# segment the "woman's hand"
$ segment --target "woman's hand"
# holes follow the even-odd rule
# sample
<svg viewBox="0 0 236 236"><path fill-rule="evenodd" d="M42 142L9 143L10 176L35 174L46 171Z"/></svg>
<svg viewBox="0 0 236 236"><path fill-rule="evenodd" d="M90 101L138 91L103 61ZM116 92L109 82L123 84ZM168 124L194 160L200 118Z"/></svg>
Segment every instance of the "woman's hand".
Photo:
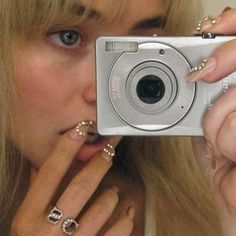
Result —
<svg viewBox="0 0 236 236"><path fill-rule="evenodd" d="M203 122L204 133L205 139L201 138L193 138L194 149L195 153L201 164L208 179L213 192L216 203L218 208L223 230L224 236L231 236L236 235L236 164L236 86L232 86L225 94L214 103L210 111L207 113ZM220 80L236 71L236 40L233 40L226 43L216 50L210 57L205 67L202 71L195 72L190 76L189 81L196 81L200 79L210 83ZM201 31L204 31L229 35L236 35L236 9L228 9L215 19L209 19L203 22L201 29ZM236 73L234 76L236 82Z"/></svg>
<svg viewBox="0 0 236 236"><path fill-rule="evenodd" d="M49 212L53 209L52 200L63 178L67 173L73 161L75 155L86 140L86 136L80 135L74 129L64 134L61 139L56 145L52 152L41 167L38 173L34 173L31 185L24 200L18 210L12 223L11 232L11 236L60 236L67 235L63 232L62 225L63 221L67 218L76 219L90 198L94 193L104 176L110 168L112 164L112 157L103 151L95 155L93 159L89 162L79 171L66 188L57 201L56 207L62 211L63 215L57 224L50 223L47 218ZM119 198L117 187L111 187L103 192L85 212L79 219L79 225L73 234L75 236L92 236L97 235L100 230L111 216L118 203ZM133 225L134 212L132 208L128 208L120 217L117 221L104 235L109 236L122 235L127 236L131 234ZM108 141L115 147L118 143L120 138L112 138ZM52 221L57 222L56 218L52 215Z"/></svg>

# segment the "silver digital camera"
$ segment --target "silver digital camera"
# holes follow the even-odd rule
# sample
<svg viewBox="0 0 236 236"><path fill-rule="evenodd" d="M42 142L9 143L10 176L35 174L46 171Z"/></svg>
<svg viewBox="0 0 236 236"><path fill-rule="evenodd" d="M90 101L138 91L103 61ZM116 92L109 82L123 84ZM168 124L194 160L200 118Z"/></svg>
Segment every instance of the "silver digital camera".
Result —
<svg viewBox="0 0 236 236"><path fill-rule="evenodd" d="M235 39L235 36L218 36L208 33L207 34L191 37L101 37L96 40L96 71L97 93L97 112L98 132L102 135L163 135L200 136L203 134L202 123L203 114L210 108L216 99L228 90L229 86L236 83L236 72L216 83L208 84L203 82L191 83L186 83L186 76L193 67L200 64L206 58L208 58L215 49L227 41Z"/></svg>

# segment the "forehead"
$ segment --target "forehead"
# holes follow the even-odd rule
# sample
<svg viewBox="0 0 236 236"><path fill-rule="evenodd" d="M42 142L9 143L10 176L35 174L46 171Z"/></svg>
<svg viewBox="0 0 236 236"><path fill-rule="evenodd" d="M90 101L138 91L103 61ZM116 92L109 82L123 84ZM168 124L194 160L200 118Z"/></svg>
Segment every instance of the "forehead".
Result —
<svg viewBox="0 0 236 236"><path fill-rule="evenodd" d="M108 0L110 1L104 0L93 0L91 5L91 1L87 0L81 0L77 2L79 5L88 6L86 5L91 6L91 8L97 12L105 18L109 19L116 12L122 11L122 17L118 20L127 20L132 21L136 19L137 18L150 18L150 16L155 16L159 14L165 15L167 3L169 1L165 0Z"/></svg>

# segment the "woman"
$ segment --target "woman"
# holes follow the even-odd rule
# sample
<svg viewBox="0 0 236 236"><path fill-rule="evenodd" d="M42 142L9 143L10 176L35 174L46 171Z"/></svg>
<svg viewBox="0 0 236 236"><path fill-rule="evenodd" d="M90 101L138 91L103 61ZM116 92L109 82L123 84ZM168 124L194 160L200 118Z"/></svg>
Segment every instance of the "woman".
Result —
<svg viewBox="0 0 236 236"><path fill-rule="evenodd" d="M198 18L190 9L197 13L200 6L199 1L128 0L98 1L49 0L45 1L19 0L4 0L1 4L1 48L0 66L1 74L1 123L0 194L1 230L2 235L20 236L37 235L107 235L221 235L218 219L206 181L191 152L191 146L188 139L176 138L123 138L119 137L105 138L98 137L96 130L96 103L94 73L94 41L100 35L160 35L169 34L182 35L189 31ZM213 149L220 153L229 144L222 144L219 149L214 138L218 125L208 131L207 117L205 130L211 153ZM205 164L205 140L195 139L196 154ZM224 128L224 135L232 139L233 133ZM210 116L215 117L215 107L210 112ZM116 156L112 162L114 149L117 145ZM215 76L210 81L218 80L221 76ZM223 222L227 229L230 221ZM231 9L228 13L231 17L234 13ZM202 26L206 26L207 20Z"/></svg>

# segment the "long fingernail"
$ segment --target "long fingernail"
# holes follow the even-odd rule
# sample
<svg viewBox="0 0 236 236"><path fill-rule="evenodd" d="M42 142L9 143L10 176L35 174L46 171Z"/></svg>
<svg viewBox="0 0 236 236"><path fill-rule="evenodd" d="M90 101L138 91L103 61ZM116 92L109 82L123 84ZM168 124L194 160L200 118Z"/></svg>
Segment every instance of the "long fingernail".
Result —
<svg viewBox="0 0 236 236"><path fill-rule="evenodd" d="M133 220L134 220L135 214L135 212L134 207L130 206L127 210L127 214L130 219Z"/></svg>
<svg viewBox="0 0 236 236"><path fill-rule="evenodd" d="M222 17L220 16L218 16L218 17L208 21L204 23L203 24L201 30L203 32L207 32L211 31L212 27L213 28L221 22Z"/></svg>
<svg viewBox="0 0 236 236"><path fill-rule="evenodd" d="M222 12L223 13L227 11L233 9L231 7L227 6L227 8L226 6Z"/></svg>
<svg viewBox="0 0 236 236"><path fill-rule="evenodd" d="M210 142L206 142L205 148L206 158L209 159L210 162L213 170L216 169L216 157L212 144Z"/></svg>
<svg viewBox="0 0 236 236"><path fill-rule="evenodd" d="M208 31L216 25L216 24L220 22L222 17L220 16L216 17L212 16L208 16L202 19L202 20L198 22L198 25L196 29L196 32L200 33L203 32L208 32L206 31L210 32Z"/></svg>
<svg viewBox="0 0 236 236"><path fill-rule="evenodd" d="M195 67L189 71L188 75L187 76L186 80L188 83L192 83L202 79L214 71L216 67L216 59L214 57L210 57L210 58L203 60L203 61L199 66Z"/></svg>
<svg viewBox="0 0 236 236"><path fill-rule="evenodd" d="M103 150L104 154L102 155L104 159L108 161L108 162L112 161L115 155L115 150L113 146L114 145L108 144L107 144L106 148L105 146Z"/></svg>
<svg viewBox="0 0 236 236"><path fill-rule="evenodd" d="M87 136L87 131L88 131L90 127L94 125L94 122L89 120L87 120L79 122L75 128L69 132L69 137L75 140L80 139L78 138L82 136L85 137Z"/></svg>

